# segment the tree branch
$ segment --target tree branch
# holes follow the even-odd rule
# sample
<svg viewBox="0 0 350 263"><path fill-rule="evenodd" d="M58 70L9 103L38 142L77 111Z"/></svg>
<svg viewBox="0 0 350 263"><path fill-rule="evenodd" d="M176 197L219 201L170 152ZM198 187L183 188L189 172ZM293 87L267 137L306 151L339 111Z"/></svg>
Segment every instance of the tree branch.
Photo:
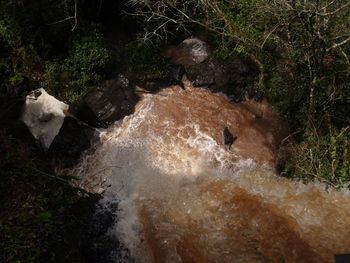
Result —
<svg viewBox="0 0 350 263"><path fill-rule="evenodd" d="M327 52L328 52L332 49L337 48L349 42L350 40L350 35L349 37L344 40L344 41L337 43L333 44L331 47L327 48Z"/></svg>
<svg viewBox="0 0 350 263"><path fill-rule="evenodd" d="M72 29L70 30L73 31L74 31L77 25L77 10L78 0L75 0L75 4L74 19L74 25Z"/></svg>

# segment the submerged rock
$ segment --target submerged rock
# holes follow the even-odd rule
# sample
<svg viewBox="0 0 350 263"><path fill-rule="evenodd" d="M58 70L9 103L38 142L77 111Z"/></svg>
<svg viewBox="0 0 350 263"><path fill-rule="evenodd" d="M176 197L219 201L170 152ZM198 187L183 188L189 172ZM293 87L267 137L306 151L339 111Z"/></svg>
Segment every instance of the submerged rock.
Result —
<svg viewBox="0 0 350 263"><path fill-rule="evenodd" d="M52 96L48 94L45 90L41 88L33 91L27 95L22 115L20 119L27 125L30 130L32 134L41 144L46 151L50 146L52 142L62 126L66 114L65 113L68 109L68 105L58 100Z"/></svg>

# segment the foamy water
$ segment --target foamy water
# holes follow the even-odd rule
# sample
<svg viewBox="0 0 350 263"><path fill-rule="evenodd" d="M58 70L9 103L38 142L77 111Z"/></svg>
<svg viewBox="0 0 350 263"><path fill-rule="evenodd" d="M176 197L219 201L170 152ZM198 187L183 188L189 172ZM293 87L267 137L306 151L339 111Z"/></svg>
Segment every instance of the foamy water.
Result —
<svg viewBox="0 0 350 263"><path fill-rule="evenodd" d="M144 95L133 114L101 133L101 143L92 156L87 156L73 172L80 177L79 186L91 191L98 191L102 187L106 189L104 202L111 196L120 200L117 223L110 230L110 234L115 235L123 242L137 262L333 262L334 254L350 252L350 197L347 191L325 190L323 185L314 183L306 185L275 176L274 167L277 161L279 144L285 134L277 117L266 103L247 102L233 105L222 95L199 89L184 90L174 86L155 95ZM237 138L230 150L223 145L223 131L226 126Z"/></svg>

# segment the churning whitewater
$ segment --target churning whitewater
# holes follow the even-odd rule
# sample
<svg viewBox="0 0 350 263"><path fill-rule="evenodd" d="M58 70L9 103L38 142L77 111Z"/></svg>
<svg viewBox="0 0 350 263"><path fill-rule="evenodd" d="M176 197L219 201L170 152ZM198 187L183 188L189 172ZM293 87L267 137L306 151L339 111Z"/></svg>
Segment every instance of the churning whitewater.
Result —
<svg viewBox="0 0 350 263"><path fill-rule="evenodd" d="M98 192L105 189L103 202L107 202L109 197L120 200L117 223L109 230L109 235L115 235L123 242L136 262L334 262L334 254L350 252L350 196L346 191L324 190L324 185L292 182L275 174L274 167L278 160L279 145L286 134L282 124L267 103L248 101L237 104L230 103L224 95L211 93L207 90L189 87L184 90L177 86L162 90L156 94L143 95L133 114L100 133L100 142L92 155L86 157L72 172L80 177L79 186L87 190ZM224 146L223 131L226 127L236 138L231 147Z"/></svg>

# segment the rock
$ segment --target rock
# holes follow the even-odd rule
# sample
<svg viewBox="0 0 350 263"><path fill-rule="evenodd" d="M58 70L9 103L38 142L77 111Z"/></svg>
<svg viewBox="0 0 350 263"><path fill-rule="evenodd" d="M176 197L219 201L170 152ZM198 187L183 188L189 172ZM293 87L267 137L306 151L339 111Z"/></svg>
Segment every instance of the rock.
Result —
<svg viewBox="0 0 350 263"><path fill-rule="evenodd" d="M89 149L92 144L97 140L97 133L95 129L79 121L68 114L68 106L47 93L44 89L37 89L27 95L21 120L27 125L34 138L38 140L46 151L52 166L57 170L66 168L70 168L77 164L83 152Z"/></svg>
<svg viewBox="0 0 350 263"><path fill-rule="evenodd" d="M211 59L207 61L197 65L189 66L185 68L186 75L190 81L192 81L194 86L199 87L210 87L214 91L218 91L216 87L223 89L231 82L230 70L229 66L215 59Z"/></svg>
<svg viewBox="0 0 350 263"><path fill-rule="evenodd" d="M232 145L237 138L237 136L231 135L233 134L229 131L228 127L225 127L224 131L223 132L223 137L225 148L226 146L229 150L230 149Z"/></svg>
<svg viewBox="0 0 350 263"><path fill-rule="evenodd" d="M233 95L237 98L240 97L246 87L253 84L258 75L257 73L257 69L253 62L243 58L236 58L231 62L222 61L218 59L212 58L198 65L193 65L185 67L185 73L189 80L192 81L195 87L205 87L214 92L222 92L228 95Z"/></svg>
<svg viewBox="0 0 350 263"><path fill-rule="evenodd" d="M90 146L98 140L98 138L96 130L83 123L72 117L68 116L64 119L64 122L58 134L54 139L48 151L48 156L50 160L52 166L57 170L68 168L72 167L78 163L83 153L90 149Z"/></svg>
<svg viewBox="0 0 350 263"><path fill-rule="evenodd" d="M122 88L127 89L130 85L129 79L125 76L122 74L118 74L117 81L117 83L116 84Z"/></svg>
<svg viewBox="0 0 350 263"><path fill-rule="evenodd" d="M134 89L130 84L129 80L123 75L119 74L117 78L105 82L103 86L95 89L86 95L77 105L73 106L71 111L77 118L94 127L106 127L110 124L133 112L133 108L138 100L138 96L135 94Z"/></svg>
<svg viewBox="0 0 350 263"><path fill-rule="evenodd" d="M175 77L174 75L178 76L174 71L174 74L169 74L164 76L162 73L150 74L143 74L139 73L135 74L129 74L128 78L129 77L133 84L142 87L142 89L146 90L151 93L156 93L163 88L169 87L169 86L178 84L180 80Z"/></svg>
<svg viewBox="0 0 350 263"><path fill-rule="evenodd" d="M65 117L65 113L68 109L68 105L58 100L52 96L47 93L44 89L37 89L28 94L26 98L22 115L20 118L28 127L32 134L41 144L46 151L50 146L55 137L59 132L62 125Z"/></svg>
<svg viewBox="0 0 350 263"><path fill-rule="evenodd" d="M197 38L193 37L186 39L176 47L171 47L166 49L163 53L164 57L169 58L174 64L178 65L189 66L198 64L203 62L208 56L208 51L209 49L207 43Z"/></svg>
<svg viewBox="0 0 350 263"><path fill-rule="evenodd" d="M175 47L169 47L163 52L163 56L170 59L172 63L181 66L175 70L174 69L173 79L176 83L181 85L181 80L184 74L192 82L195 87L204 87L214 92L222 92L229 96L233 94L237 97L240 97L246 90L251 88L258 77L258 68L254 61L246 57L237 57L231 60L231 61L214 58L207 59L209 48L207 43L197 38L188 38Z"/></svg>
<svg viewBox="0 0 350 263"><path fill-rule="evenodd" d="M262 92L258 91L256 91L253 96L254 101L258 102L262 102L262 101L264 98L264 94Z"/></svg>

